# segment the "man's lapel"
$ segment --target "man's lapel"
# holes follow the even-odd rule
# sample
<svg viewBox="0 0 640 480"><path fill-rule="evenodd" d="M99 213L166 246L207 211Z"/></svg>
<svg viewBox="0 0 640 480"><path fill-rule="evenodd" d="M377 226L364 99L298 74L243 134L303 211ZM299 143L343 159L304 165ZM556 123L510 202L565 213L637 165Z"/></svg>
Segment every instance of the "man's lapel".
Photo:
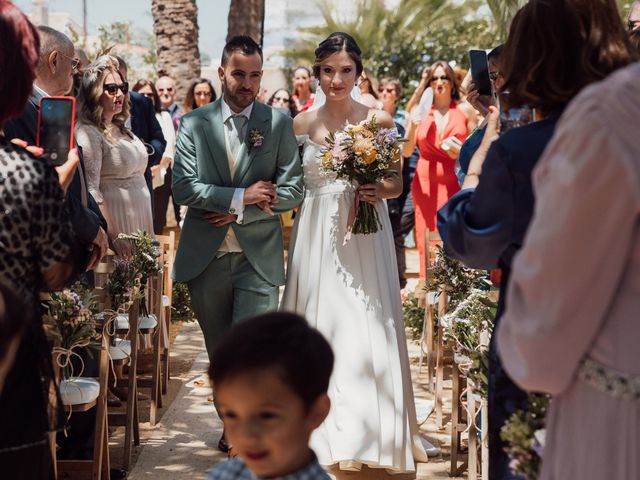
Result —
<svg viewBox="0 0 640 480"><path fill-rule="evenodd" d="M205 117L207 123L202 123L202 132L207 141L214 164L219 174L225 185L232 185L232 181L226 149L224 125L223 126L220 104L221 100L217 100L211 106L210 110Z"/></svg>
<svg viewBox="0 0 640 480"><path fill-rule="evenodd" d="M233 186L239 186L250 168L256 154L262 149L267 148L267 140L270 136L271 122L271 109L256 100L248 123L245 137L243 147L237 160L237 166L233 181ZM252 146L252 131L261 136L263 140L261 146Z"/></svg>

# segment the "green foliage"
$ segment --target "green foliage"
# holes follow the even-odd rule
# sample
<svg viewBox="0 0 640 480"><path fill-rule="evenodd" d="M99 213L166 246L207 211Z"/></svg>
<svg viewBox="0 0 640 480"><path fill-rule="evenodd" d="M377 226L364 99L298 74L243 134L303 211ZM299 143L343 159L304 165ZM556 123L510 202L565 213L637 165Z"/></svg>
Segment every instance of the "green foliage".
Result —
<svg viewBox="0 0 640 480"><path fill-rule="evenodd" d="M456 308L444 315L442 321L444 328L444 333L445 339L449 339L454 341L457 350L463 353L478 349L481 344L481 332L492 332L497 306L489 297L488 292L479 290L474 290L471 294L458 304Z"/></svg>
<svg viewBox="0 0 640 480"><path fill-rule="evenodd" d="M135 268L132 260L115 258L114 261L114 270L109 277L106 287L110 297L111 305L112 310L127 312L132 302L139 298L140 286L140 274Z"/></svg>
<svg viewBox="0 0 640 480"><path fill-rule="evenodd" d="M545 394L529 394L528 410L516 410L502 428L500 435L502 440L507 443L506 450L511 460L510 465L513 473L522 476L527 480L534 480L538 478L540 470L542 451L544 447L545 429L545 419L550 400L549 396Z"/></svg>
<svg viewBox="0 0 640 480"><path fill-rule="evenodd" d="M171 322L191 322L195 321L195 314L192 309L190 296L186 283L177 282L173 284L172 299L172 309Z"/></svg>
<svg viewBox="0 0 640 480"><path fill-rule="evenodd" d="M414 340L419 340L421 337L423 329L423 323L426 310L418 305L418 299L414 293L410 293L407 298L403 303L403 315L405 326L411 330L412 338Z"/></svg>
<svg viewBox="0 0 640 480"><path fill-rule="evenodd" d="M464 300L470 295L472 290L486 286L484 278L486 276L484 271L475 270L466 267L460 262L447 256L442 246L438 244L435 265L430 269L427 287L427 291L437 291L442 288L448 295L450 309L455 309L458 304Z"/></svg>

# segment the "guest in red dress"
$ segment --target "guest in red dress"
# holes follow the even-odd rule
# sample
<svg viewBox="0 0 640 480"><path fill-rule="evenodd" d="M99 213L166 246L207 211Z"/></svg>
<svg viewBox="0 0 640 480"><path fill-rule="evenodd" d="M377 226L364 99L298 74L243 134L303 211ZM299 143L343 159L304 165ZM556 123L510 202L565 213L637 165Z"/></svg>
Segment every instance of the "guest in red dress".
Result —
<svg viewBox="0 0 640 480"><path fill-rule="evenodd" d="M412 194L415 206L415 234L420 257L420 278L425 279L425 230L436 232L436 217L438 209L445 204L450 197L460 190L454 169L454 165L462 144L468 135L470 121L459 107L457 102L460 98L460 89L457 78L449 64L443 61L438 61L430 67L426 84L432 88L434 93L433 105L424 119L420 117L420 105L414 107L408 124L407 139L403 146L404 156L409 156L417 145L420 154L412 184Z"/></svg>

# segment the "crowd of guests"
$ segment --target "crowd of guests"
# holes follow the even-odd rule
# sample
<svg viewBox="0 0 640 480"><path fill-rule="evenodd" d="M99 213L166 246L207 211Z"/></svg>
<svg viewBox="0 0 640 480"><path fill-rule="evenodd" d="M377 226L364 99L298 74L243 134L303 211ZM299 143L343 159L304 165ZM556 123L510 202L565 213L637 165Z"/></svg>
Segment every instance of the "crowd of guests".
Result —
<svg viewBox="0 0 640 480"><path fill-rule="evenodd" d="M359 100L367 106L388 112L403 137L402 194L387 202L395 240L400 289L406 288L405 246L412 231L420 254L420 277L424 280L431 238L439 231L447 253L473 268L502 270L501 287L495 334L490 347L489 410L490 478L514 479L499 435L502 424L517 408L526 408L529 389L556 394L549 417L542 478L640 478L640 466L635 455L639 425L628 423L640 415L638 383L640 375L634 341L640 334L636 317L640 307L639 259L640 153L633 130L640 107L639 66L633 64L640 49L640 1L633 2L626 31L613 0L561 1L530 0L513 19L506 45L496 45L488 54L492 96L480 96L467 74L440 60L425 68L417 88L402 110L403 85L397 78L377 78L365 67L359 82ZM27 478L51 478L51 460L48 433L56 429L56 417L50 414L51 361L39 314L38 291L60 289L79 274L90 274L109 247L119 256L131 256L131 245L119 236L141 229L159 234L166 228L177 133L184 114L216 100L220 95L207 78L194 79L180 104L173 78L138 79L131 88L125 59L107 54L90 61L64 34L46 26L35 28L11 2L0 0L0 70L13 72L0 77L0 211L0 455L7 472L27 472ZM43 151L35 146L40 98L72 94L77 97L76 147L63 165L53 168L37 158ZM235 346L220 350L220 366L231 361L230 371L211 370L215 382L226 383L258 365L285 370L299 397L306 391L291 360L265 348L262 357L250 356L265 344L257 337L255 348L239 358ZM262 100L292 117L313 108L315 98L313 72L302 65L292 70L291 87L278 88ZM328 352L313 395L294 399L310 419L300 437L303 443L326 415L326 388L333 358ZM501 133L498 96L505 93L505 105L526 105L535 111L533 123ZM269 321L296 330L321 350L326 346L292 318ZM429 87L434 95L428 112L421 109L421 100ZM173 202L176 224L180 224L188 211ZM287 342L286 334L273 340Z"/></svg>

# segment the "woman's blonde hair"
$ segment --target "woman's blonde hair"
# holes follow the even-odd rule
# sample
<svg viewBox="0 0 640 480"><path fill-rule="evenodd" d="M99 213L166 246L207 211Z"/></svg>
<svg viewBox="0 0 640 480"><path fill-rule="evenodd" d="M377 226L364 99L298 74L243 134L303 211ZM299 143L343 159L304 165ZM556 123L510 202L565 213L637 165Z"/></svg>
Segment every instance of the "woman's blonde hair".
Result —
<svg viewBox="0 0 640 480"><path fill-rule="evenodd" d="M105 123L103 117L103 109L100 103L100 99L104 91L104 80L109 73L116 75L124 82L125 80L120 73L118 69L119 65L115 57L108 55L104 55L99 57L85 70L80 87L78 98L78 116L80 121L95 126L102 131L107 140L111 141L115 140L112 136ZM123 134L132 137L131 132L126 128L125 123L130 114L130 104L129 95L127 94L124 99L122 111L113 117L112 122Z"/></svg>

